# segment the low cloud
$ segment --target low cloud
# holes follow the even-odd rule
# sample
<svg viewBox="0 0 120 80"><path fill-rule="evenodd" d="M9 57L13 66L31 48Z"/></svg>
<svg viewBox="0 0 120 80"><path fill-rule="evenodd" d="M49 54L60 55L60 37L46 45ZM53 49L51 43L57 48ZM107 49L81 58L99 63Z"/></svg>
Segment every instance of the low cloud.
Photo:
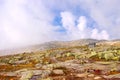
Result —
<svg viewBox="0 0 120 80"><path fill-rule="evenodd" d="M1 5L0 6L0 12L1 10L0 17L1 17L0 20L0 49L4 48L8 48L28 45L37 44L48 41L55 40L56 40L56 37L54 37L58 34L54 31L56 30L53 25L52 27L51 22L53 18L53 16L46 7L42 4L41 0L37 1L19 0L10 0L12 1L7 0L3 0L3 4Z"/></svg>

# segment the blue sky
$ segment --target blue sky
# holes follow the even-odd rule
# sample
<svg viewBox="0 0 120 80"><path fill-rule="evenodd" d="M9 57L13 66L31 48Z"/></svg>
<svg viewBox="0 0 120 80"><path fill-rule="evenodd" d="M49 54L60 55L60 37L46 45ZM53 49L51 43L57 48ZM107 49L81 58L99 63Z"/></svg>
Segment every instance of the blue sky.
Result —
<svg viewBox="0 0 120 80"><path fill-rule="evenodd" d="M0 49L12 48L13 47L24 46L28 45L37 44L45 42L57 40L60 41L74 40L86 38L101 39L116 39L120 38L120 33L119 35L120 29L120 10L119 6L120 0L0 0Z"/></svg>

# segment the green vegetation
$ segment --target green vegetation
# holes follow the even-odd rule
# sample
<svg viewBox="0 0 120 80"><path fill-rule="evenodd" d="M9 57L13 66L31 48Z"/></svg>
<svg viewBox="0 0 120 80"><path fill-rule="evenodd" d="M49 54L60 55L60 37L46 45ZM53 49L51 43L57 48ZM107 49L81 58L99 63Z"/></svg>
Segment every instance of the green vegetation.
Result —
<svg viewBox="0 0 120 80"><path fill-rule="evenodd" d="M108 61L109 60L115 61L119 61L120 59L120 52L119 54L120 50L110 50L108 51L98 52L92 51L89 57L90 58L94 58L92 59L97 58L100 60L101 59Z"/></svg>

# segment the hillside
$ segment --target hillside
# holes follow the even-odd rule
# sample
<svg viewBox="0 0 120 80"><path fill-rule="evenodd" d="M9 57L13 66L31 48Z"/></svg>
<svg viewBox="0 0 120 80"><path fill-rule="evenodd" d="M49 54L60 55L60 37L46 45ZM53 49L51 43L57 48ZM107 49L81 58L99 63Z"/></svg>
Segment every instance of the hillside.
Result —
<svg viewBox="0 0 120 80"><path fill-rule="evenodd" d="M32 52L45 50L59 48L71 47L78 46L86 45L90 43L95 43L93 42L97 43L95 42L102 42L106 40L102 40L88 39L80 39L80 40L66 41L56 41L46 42L42 44L33 45L22 47L10 49L2 50L0 50L0 54L1 56L4 55L16 54L21 53L28 52Z"/></svg>
<svg viewBox="0 0 120 80"><path fill-rule="evenodd" d="M24 48L18 49L20 50L24 50L19 54L15 54L3 56L0 57L0 80L120 80L120 41L118 40L117 40L108 41L104 40L84 39L80 40L72 41L65 41L59 42L61 41L56 41L48 42L43 44L31 46ZM95 45L91 47L90 48L89 43L96 43L96 45ZM25 51L25 49L31 51Z"/></svg>

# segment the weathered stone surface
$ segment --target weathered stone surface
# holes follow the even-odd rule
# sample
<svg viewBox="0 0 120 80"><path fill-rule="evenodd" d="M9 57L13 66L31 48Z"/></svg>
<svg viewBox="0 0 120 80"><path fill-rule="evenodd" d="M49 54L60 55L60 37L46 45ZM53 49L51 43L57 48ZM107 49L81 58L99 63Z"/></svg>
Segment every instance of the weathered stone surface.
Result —
<svg viewBox="0 0 120 80"><path fill-rule="evenodd" d="M97 61L94 63L104 65L109 65L114 63L115 62L103 61Z"/></svg>
<svg viewBox="0 0 120 80"><path fill-rule="evenodd" d="M43 79L37 79L40 80L54 80L51 78L45 78Z"/></svg>
<svg viewBox="0 0 120 80"><path fill-rule="evenodd" d="M10 77L14 76L18 76L17 73L13 72L4 72L0 73L0 75L12 76Z"/></svg>
<svg viewBox="0 0 120 80"><path fill-rule="evenodd" d="M88 77L94 77L96 75L92 74L89 74Z"/></svg>
<svg viewBox="0 0 120 80"><path fill-rule="evenodd" d="M51 74L52 71L50 70L43 70L42 73L41 77L45 77Z"/></svg>
<svg viewBox="0 0 120 80"><path fill-rule="evenodd" d="M99 76L96 76L95 78L94 76L94 80L101 80L103 78Z"/></svg>
<svg viewBox="0 0 120 80"><path fill-rule="evenodd" d="M6 75L9 76L17 76L17 73L13 72L7 72Z"/></svg>
<svg viewBox="0 0 120 80"><path fill-rule="evenodd" d="M22 69L15 72L16 73L20 75L20 76L25 77L25 75L28 76L30 75L28 74L32 75L30 74L35 75L40 75L42 77L48 76L52 71L50 70L30 70L26 69ZM29 75L26 75L27 74ZM26 76L26 78L27 78L27 77Z"/></svg>
<svg viewBox="0 0 120 80"><path fill-rule="evenodd" d="M39 63L35 65L35 68L39 69L40 67L41 69L42 65L43 64Z"/></svg>
<svg viewBox="0 0 120 80"><path fill-rule="evenodd" d="M0 63L0 67L2 65L9 65L5 63Z"/></svg>
<svg viewBox="0 0 120 80"><path fill-rule="evenodd" d="M120 78L120 73L118 74L111 75L105 76L106 75L102 76L107 79L116 78Z"/></svg>
<svg viewBox="0 0 120 80"><path fill-rule="evenodd" d="M49 64L48 65L44 65L43 64L42 69L52 70L54 66L54 64Z"/></svg>
<svg viewBox="0 0 120 80"><path fill-rule="evenodd" d="M22 72L25 72L29 70L27 69L22 69L15 71L15 72L19 74Z"/></svg>
<svg viewBox="0 0 120 80"><path fill-rule="evenodd" d="M28 61L24 60L19 60L21 61L15 61L14 64L24 64Z"/></svg>
<svg viewBox="0 0 120 80"><path fill-rule="evenodd" d="M77 77L87 77L88 73L83 73L79 74L74 75Z"/></svg>
<svg viewBox="0 0 120 80"><path fill-rule="evenodd" d="M43 71L41 70L29 70L33 72L33 75L41 75Z"/></svg>
<svg viewBox="0 0 120 80"><path fill-rule="evenodd" d="M37 75L33 75L31 79L30 77L30 80L41 80L41 76Z"/></svg>
<svg viewBox="0 0 120 80"><path fill-rule="evenodd" d="M64 73L64 71L62 70L57 69L52 71L53 73L54 74L59 75L63 75Z"/></svg>
<svg viewBox="0 0 120 80"><path fill-rule="evenodd" d="M22 75L20 79L21 80L29 80L31 77L32 79L33 73L32 71L25 71L27 72L22 72L22 74L20 75Z"/></svg>

